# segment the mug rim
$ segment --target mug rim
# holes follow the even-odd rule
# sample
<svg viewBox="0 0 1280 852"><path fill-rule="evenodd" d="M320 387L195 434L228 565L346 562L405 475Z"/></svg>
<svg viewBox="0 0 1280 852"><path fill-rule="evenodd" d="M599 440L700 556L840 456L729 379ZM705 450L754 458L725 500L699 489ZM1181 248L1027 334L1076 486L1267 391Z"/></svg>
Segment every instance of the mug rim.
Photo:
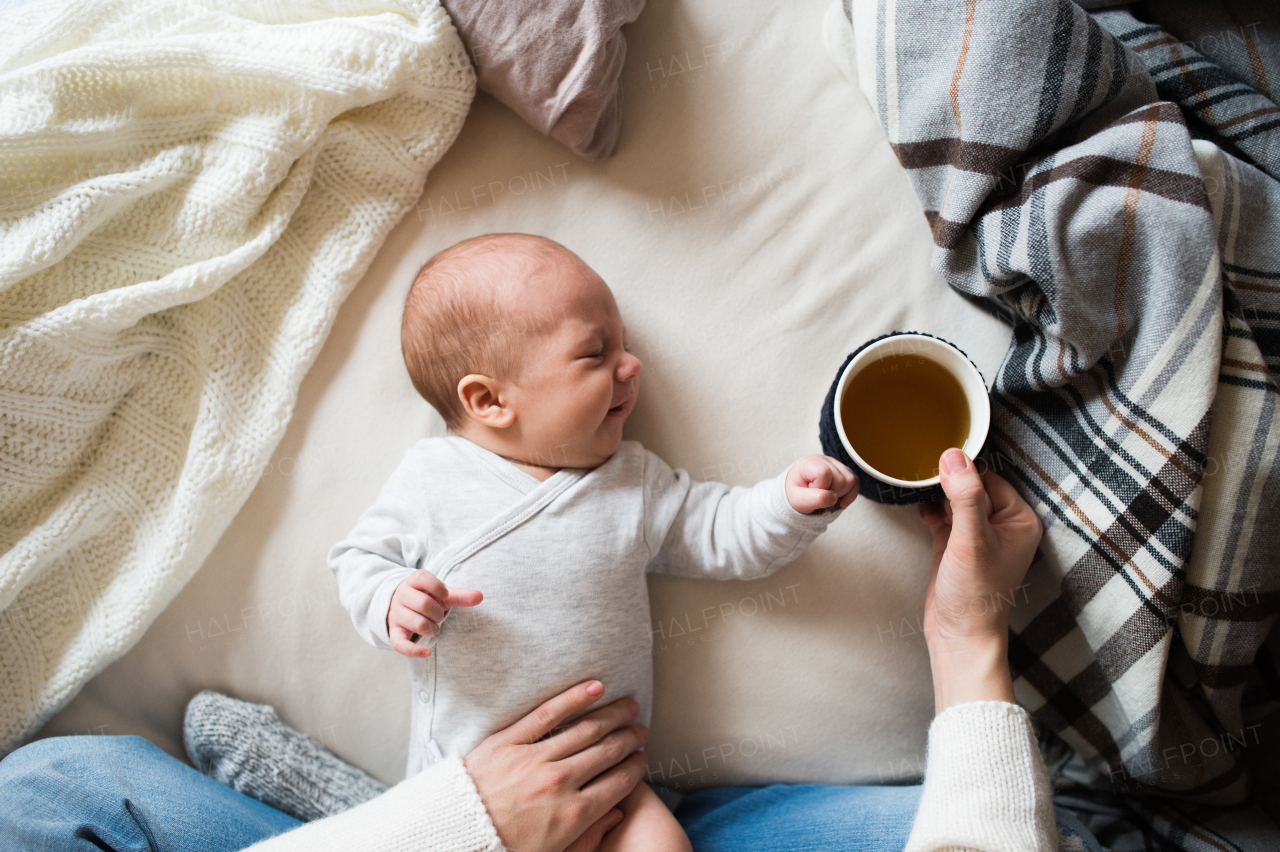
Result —
<svg viewBox="0 0 1280 852"><path fill-rule="evenodd" d="M859 467L883 483L899 488L922 489L940 484L940 473L923 480L904 480L884 474L866 462L856 451L847 437L842 418L843 398L847 384L855 369L875 359L882 349L910 338L921 342L923 347L948 352L954 356L966 376L958 375L953 366L937 358L931 358L960 382L971 416L970 430L961 449L971 458L984 445L990 426L990 403L984 379L970 359L958 347L943 339L916 332L903 332L888 335L866 346L846 365L837 382L834 399L833 412L837 435L844 448ZM983 388L981 405L975 411L973 382ZM930 357L927 353L918 351L910 353Z"/></svg>

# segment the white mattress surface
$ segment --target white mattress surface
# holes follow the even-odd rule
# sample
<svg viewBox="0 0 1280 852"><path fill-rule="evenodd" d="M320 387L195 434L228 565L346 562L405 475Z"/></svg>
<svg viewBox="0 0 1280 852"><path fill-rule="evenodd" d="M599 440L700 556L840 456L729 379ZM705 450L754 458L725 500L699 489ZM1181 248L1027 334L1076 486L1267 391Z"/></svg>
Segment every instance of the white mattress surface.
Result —
<svg viewBox="0 0 1280 852"><path fill-rule="evenodd" d="M418 208L399 225L340 314L333 332L303 385L293 422L262 480L204 567L130 652L93 681L41 734L139 734L181 757L181 715L187 699L204 687L275 705L285 719L389 783L403 776L410 699L403 659L362 644L341 607L324 556L374 498L407 447L422 436L444 434L441 419L414 393L399 356L398 331L401 302L416 269L433 253L465 237L499 230L549 235L579 253L613 287L644 370L640 400L625 433L698 477L745 485L775 474L801 454L819 451L817 421L823 396L844 356L864 340L894 329L922 330L953 341L969 354L990 382L1011 338L1009 329L956 296L929 268L931 243L923 215L868 105L827 56L821 38L827 0L756 2L651 0L628 36L622 141L614 158L589 164L524 125L514 114L485 96L478 97L459 140L431 175ZM736 583L651 579L656 698L649 758L652 780L685 791L711 786L787 782L875 783L919 777L933 705L927 658L920 630L930 539L912 507L886 507L859 499L802 558L763 581Z"/></svg>

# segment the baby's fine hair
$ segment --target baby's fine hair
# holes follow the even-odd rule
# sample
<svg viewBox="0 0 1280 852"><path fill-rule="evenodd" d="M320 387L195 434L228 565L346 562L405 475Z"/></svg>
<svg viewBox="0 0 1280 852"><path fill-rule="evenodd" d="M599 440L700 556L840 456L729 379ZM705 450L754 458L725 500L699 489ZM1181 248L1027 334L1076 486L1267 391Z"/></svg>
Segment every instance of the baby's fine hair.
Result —
<svg viewBox="0 0 1280 852"><path fill-rule="evenodd" d="M515 378L520 353L518 336L528 330L528 319L512 316L504 297L511 286L543 264L583 261L567 248L545 237L518 233L496 233L468 238L434 255L420 268L406 298L401 327L402 354L415 390L439 412L448 428L454 429L462 422L463 410L456 386L465 375L476 373L500 380Z"/></svg>

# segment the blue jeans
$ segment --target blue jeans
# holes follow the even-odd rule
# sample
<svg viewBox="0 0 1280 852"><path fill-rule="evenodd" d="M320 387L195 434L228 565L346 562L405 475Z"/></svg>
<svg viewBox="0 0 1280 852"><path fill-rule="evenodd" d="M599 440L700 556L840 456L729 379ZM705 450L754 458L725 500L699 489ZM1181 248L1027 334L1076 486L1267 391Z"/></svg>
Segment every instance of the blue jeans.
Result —
<svg viewBox="0 0 1280 852"><path fill-rule="evenodd" d="M778 785L757 788L741 787L714 788L692 794L682 799L674 812L689 836L695 852L901 852L908 839L918 805L921 786L835 786L815 785ZM1077 837L1084 852L1103 852L1096 839L1071 812L1055 807L1058 827L1064 838Z"/></svg>
<svg viewBox="0 0 1280 852"><path fill-rule="evenodd" d="M675 812L697 852L867 852L885 850L900 852L905 846L917 808L921 788L917 786L833 786L815 785L776 785L760 788L738 787L715 788L692 794L681 800Z"/></svg>
<svg viewBox="0 0 1280 852"><path fill-rule="evenodd" d="M138 737L78 736L42 739L12 753L0 763L0 849L31 852L233 852L300 825L297 820L215 782ZM778 785L762 788L717 788L686 796L675 811L698 852L779 852L901 850L905 845L918 803L920 787L793 785ZM1081 837L1088 852L1099 850L1095 840L1068 812L1058 810L1060 829Z"/></svg>
<svg viewBox="0 0 1280 852"><path fill-rule="evenodd" d="M127 736L71 736L39 740L13 752L0 763L0 849L29 852L232 852L299 825L299 821L221 784L178 761L142 738Z"/></svg>

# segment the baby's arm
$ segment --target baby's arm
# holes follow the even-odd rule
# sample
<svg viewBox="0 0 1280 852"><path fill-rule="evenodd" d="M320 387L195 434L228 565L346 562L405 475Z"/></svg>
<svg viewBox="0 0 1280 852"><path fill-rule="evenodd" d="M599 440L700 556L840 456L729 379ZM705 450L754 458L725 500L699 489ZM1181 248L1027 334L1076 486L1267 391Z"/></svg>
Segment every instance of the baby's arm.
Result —
<svg viewBox="0 0 1280 852"><path fill-rule="evenodd" d="M414 634L434 635L433 625L438 625L450 606L478 604L481 594L467 590L448 590L430 573L421 569L428 557L423 521L427 511L423 488L431 476L419 453L411 448L387 482L374 505L363 514L348 537L332 547L327 561L338 583L339 595L361 637L377 648L392 648L407 656L428 657L430 650L413 644Z"/></svg>
<svg viewBox="0 0 1280 852"><path fill-rule="evenodd" d="M857 478L845 465L822 456L806 456L794 463L784 474L751 487L730 487L720 482L694 482L684 470L673 470L655 455L646 451L645 491L647 531L652 558L650 572L719 579L752 579L765 576L798 556L857 495Z"/></svg>

